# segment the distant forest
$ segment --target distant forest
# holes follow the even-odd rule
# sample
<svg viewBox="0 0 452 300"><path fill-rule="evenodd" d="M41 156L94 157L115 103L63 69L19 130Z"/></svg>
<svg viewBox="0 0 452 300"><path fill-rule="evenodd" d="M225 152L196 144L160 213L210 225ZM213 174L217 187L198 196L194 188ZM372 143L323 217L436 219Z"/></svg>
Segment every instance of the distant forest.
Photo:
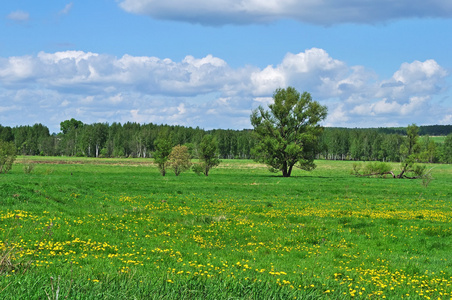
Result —
<svg viewBox="0 0 452 300"><path fill-rule="evenodd" d="M61 122L61 132L56 134L50 134L49 129L41 124L11 127L0 125L0 140L15 143L19 155L106 157L151 157L154 150L154 142L159 135L170 139L173 145L186 145L190 150L193 156L197 158L197 148L203 136L207 134L213 135L218 142L219 154L220 158L229 159L253 159L251 150L254 145L253 130L206 130L199 128L165 125L130 123L104 123L84 124L80 121L72 119ZM406 134L406 128L334 128L326 127L320 139L320 149L317 155L317 159L376 161L400 161L399 151L400 146ZM429 126L419 126L419 140L422 150L422 162L452 163L452 125L431 125ZM447 136L442 139L433 138L436 136Z"/></svg>

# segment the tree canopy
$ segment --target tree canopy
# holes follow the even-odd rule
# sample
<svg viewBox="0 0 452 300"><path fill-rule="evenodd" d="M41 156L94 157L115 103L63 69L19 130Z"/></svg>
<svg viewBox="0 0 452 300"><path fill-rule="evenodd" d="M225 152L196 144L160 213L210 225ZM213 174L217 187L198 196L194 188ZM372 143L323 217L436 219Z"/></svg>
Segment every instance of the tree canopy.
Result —
<svg viewBox="0 0 452 300"><path fill-rule="evenodd" d="M194 128L175 125L142 124L133 122L121 123L102 123L84 124L79 121L68 120L62 123L69 125L63 127L67 128L66 133L61 132L50 134L49 128L41 124L27 125L12 127L0 125L0 140L14 143L18 155L67 156L101 157L138 157L147 158L154 157L156 139L164 133L164 138L169 139L171 146L180 144L187 145L192 156L199 157L199 147L203 136L211 135L218 141L218 159L247 159L254 158L251 151L257 141L252 129L235 130L225 129L204 130L198 127ZM407 135L407 127L393 128L345 128L325 127L319 140L321 149L316 153L316 159L399 162L404 159L400 147ZM420 151L419 162L452 163L452 125L433 125L431 126L419 126L419 139ZM440 132L443 136L434 136Z"/></svg>
<svg viewBox="0 0 452 300"><path fill-rule="evenodd" d="M218 144L214 136L210 135L204 135L199 146L199 158L202 163L203 172L207 177L210 169L215 167L219 165L220 161L218 158Z"/></svg>
<svg viewBox="0 0 452 300"><path fill-rule="evenodd" d="M277 172L281 171L284 177L289 177L294 166L298 163L298 167L305 170L311 170L315 168L314 160L316 152L319 148L319 137L322 132L322 128L318 123L327 117L327 108L312 100L311 95L307 92L300 94L294 87L289 87L285 89L277 89L273 96L274 103L268 105L269 110L265 110L261 105L251 113L251 123L254 128L256 143L253 152L257 161L265 163L269 166L270 171Z"/></svg>
<svg viewBox="0 0 452 300"><path fill-rule="evenodd" d="M0 140L0 174L2 173L6 173L11 170L13 164L16 158L16 148L13 142L6 142L2 140Z"/></svg>
<svg viewBox="0 0 452 300"><path fill-rule="evenodd" d="M170 139L163 136L159 136L155 141L154 144L155 150L153 156L154 156L154 160L158 167L163 177L166 173L166 167L169 155L170 155L172 149L172 145Z"/></svg>
<svg viewBox="0 0 452 300"><path fill-rule="evenodd" d="M168 157L168 163L169 167L173 170L176 176L180 175L183 172L189 169L190 169L191 165L192 165L188 148L184 145L177 145L172 148L171 152Z"/></svg>

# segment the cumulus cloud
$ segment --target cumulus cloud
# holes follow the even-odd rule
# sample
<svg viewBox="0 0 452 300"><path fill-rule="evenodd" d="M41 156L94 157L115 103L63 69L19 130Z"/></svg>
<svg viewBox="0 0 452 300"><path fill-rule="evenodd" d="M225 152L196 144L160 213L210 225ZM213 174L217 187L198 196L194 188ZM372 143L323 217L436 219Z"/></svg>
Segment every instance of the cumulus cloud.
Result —
<svg viewBox="0 0 452 300"><path fill-rule="evenodd" d="M382 82L378 95L381 97L389 97L392 99L404 100L404 95L409 95L413 94L420 95L425 95L438 94L444 87L441 83L447 75L447 71L440 66L436 61L430 59L425 61L426 62L415 61L411 63L403 63L398 71L395 72L391 79Z"/></svg>
<svg viewBox="0 0 452 300"><path fill-rule="evenodd" d="M324 49L313 48L297 54L288 53L277 67L269 66L262 71L258 70L253 73L251 78L256 95L267 95L272 93L276 88L288 86L289 85L315 88L316 94L326 97L337 95L340 93L339 88L340 81L351 79L347 76L350 71L346 64L329 56ZM354 82L350 84L358 84ZM353 68L351 71L355 72Z"/></svg>
<svg viewBox="0 0 452 300"><path fill-rule="evenodd" d="M179 62L164 58L125 55L119 58L110 55L79 51L69 51L14 57L0 58L0 103L2 120L14 116L18 119L43 121L41 115L52 115L57 124L67 118L77 117L87 123L106 121L127 121L165 123L208 128L250 128L249 116L253 108L270 103L275 89L293 86L298 90L310 92L314 98L329 107L329 115L326 124L330 126L382 126L399 122L401 126L412 122L430 124L450 119L452 107L433 105L434 98L445 94L448 72L434 60L418 61L403 63L388 79L379 79L377 75L363 66L349 66L344 62L333 58L324 49L312 48L296 54L289 53L276 65L270 65L262 69L250 66L232 69L223 59L209 55L199 58L187 56Z"/></svg>
<svg viewBox="0 0 452 300"><path fill-rule="evenodd" d="M119 4L122 9L131 13L147 15L153 18L173 20L210 25L237 24L266 23L281 19L292 19L303 22L324 25L330 25L340 23L376 23L405 18L452 18L452 3L448 0L435 0L429 1L415 0L411 1L401 0L371 0L361 1L349 0L321 1L309 0L305 1L289 0L269 0L265 1L251 0L243 0L239 1L229 0L169 0L165 1L149 0L122 0Z"/></svg>

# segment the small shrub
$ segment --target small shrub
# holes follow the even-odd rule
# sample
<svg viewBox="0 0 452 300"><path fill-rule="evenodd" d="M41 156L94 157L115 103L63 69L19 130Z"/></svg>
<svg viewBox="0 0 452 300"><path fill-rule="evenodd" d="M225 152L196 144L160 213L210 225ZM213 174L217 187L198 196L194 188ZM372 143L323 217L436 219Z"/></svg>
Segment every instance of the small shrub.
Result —
<svg viewBox="0 0 452 300"><path fill-rule="evenodd" d="M377 176L382 176L385 174L386 174L391 171L391 166L383 162L371 162L367 164L366 164L363 170L364 173L367 174L371 174Z"/></svg>
<svg viewBox="0 0 452 300"><path fill-rule="evenodd" d="M391 167L388 163L380 162L376 161L378 162L372 162L366 163L363 167L363 164L359 163L353 163L352 169L351 172L352 175L361 176L377 176L379 177L384 176L391 173Z"/></svg>
<svg viewBox="0 0 452 300"><path fill-rule="evenodd" d="M198 163L196 163L192 165L192 168L193 172L197 174L197 175L201 175L203 173L204 169L202 165Z"/></svg>
<svg viewBox="0 0 452 300"><path fill-rule="evenodd" d="M35 165L36 164L30 161L24 161L23 165L23 169L25 174L29 174L33 172Z"/></svg>
<svg viewBox="0 0 452 300"><path fill-rule="evenodd" d="M363 164L354 162L352 166L351 174L354 175L360 175L360 171L362 167L362 165Z"/></svg>

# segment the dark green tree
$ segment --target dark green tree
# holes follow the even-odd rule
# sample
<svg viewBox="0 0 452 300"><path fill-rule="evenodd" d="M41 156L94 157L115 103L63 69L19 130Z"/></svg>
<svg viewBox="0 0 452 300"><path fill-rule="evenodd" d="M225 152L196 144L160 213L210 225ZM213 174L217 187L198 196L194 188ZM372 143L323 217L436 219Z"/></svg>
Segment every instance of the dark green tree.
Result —
<svg viewBox="0 0 452 300"><path fill-rule="evenodd" d="M72 156L81 155L81 150L79 150L83 148L83 143L80 139L80 132L84 125L82 121L78 121L73 118L70 120L66 120L60 123L60 129L62 133L62 137L60 145L62 153L63 154Z"/></svg>
<svg viewBox="0 0 452 300"><path fill-rule="evenodd" d="M64 135L75 129L80 128L83 126L83 122L77 120L73 118L71 120L67 120L60 122L60 129Z"/></svg>
<svg viewBox="0 0 452 300"><path fill-rule="evenodd" d="M162 176L166 176L166 168L168 160L168 158L170 154L172 149L172 145L171 141L169 137L164 137L164 135L161 135L155 140L154 145L155 150L153 154L154 160L158 167Z"/></svg>
<svg viewBox="0 0 452 300"><path fill-rule="evenodd" d="M14 139L14 136L11 127L7 127L9 126L3 127L1 124L0 126L0 140L2 140L7 142L15 140Z"/></svg>
<svg viewBox="0 0 452 300"><path fill-rule="evenodd" d="M445 140L442 146L442 157L441 161L444 163L452 163L452 134L449 134L445 139Z"/></svg>
<svg viewBox="0 0 452 300"><path fill-rule="evenodd" d="M203 173L208 176L210 169L214 168L220 164L220 160L218 158L218 145L217 141L214 136L210 135L205 135L202 139L199 148L199 158L202 164L203 169Z"/></svg>
<svg viewBox="0 0 452 300"><path fill-rule="evenodd" d="M319 136L322 132L322 128L318 123L327 117L327 108L314 101L309 93L305 92L301 95L293 86L286 89L277 89L273 95L274 103L269 105L269 110L265 110L261 105L253 111L250 118L253 126L256 140L256 144L253 151L256 160L267 164L272 172L282 171L283 177L290 177L293 168L298 162L298 167L308 171L315 168L314 160L315 155L319 148Z"/></svg>

